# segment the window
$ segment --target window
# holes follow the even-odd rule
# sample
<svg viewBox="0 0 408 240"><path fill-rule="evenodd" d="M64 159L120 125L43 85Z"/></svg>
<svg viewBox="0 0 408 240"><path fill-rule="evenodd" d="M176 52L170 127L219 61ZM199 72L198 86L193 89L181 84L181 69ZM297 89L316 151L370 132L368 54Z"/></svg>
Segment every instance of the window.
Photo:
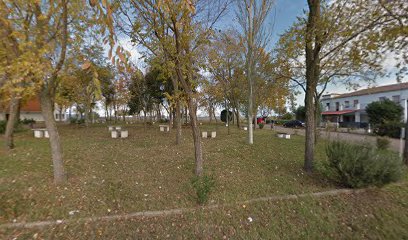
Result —
<svg viewBox="0 0 408 240"><path fill-rule="evenodd" d="M384 97L381 97L380 96L379 101L384 101L388 98Z"/></svg>
<svg viewBox="0 0 408 240"><path fill-rule="evenodd" d="M349 108L350 106L350 102L349 101L345 101L345 108Z"/></svg>
<svg viewBox="0 0 408 240"><path fill-rule="evenodd" d="M338 102L336 102L336 111L339 111L340 105L340 103Z"/></svg>
<svg viewBox="0 0 408 240"><path fill-rule="evenodd" d="M58 114L55 114L55 119L58 120L59 118L58 119Z"/></svg>
<svg viewBox="0 0 408 240"><path fill-rule="evenodd" d="M396 96L392 96L392 101L399 104L400 102L400 95L394 95Z"/></svg>
<svg viewBox="0 0 408 240"><path fill-rule="evenodd" d="M359 100L354 100L353 103L353 107L356 108L359 103Z"/></svg>
<svg viewBox="0 0 408 240"><path fill-rule="evenodd" d="M330 103L326 103L326 111L329 111L330 109Z"/></svg>

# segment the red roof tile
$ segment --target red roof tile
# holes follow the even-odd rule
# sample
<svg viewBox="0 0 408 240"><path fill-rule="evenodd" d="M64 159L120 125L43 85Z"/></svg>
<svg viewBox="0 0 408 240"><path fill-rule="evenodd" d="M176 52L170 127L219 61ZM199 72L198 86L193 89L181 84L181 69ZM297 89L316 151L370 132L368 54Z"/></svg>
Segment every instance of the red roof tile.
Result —
<svg viewBox="0 0 408 240"><path fill-rule="evenodd" d="M41 108L39 99L37 97L28 101L22 105L20 111L23 112L41 112Z"/></svg>
<svg viewBox="0 0 408 240"><path fill-rule="evenodd" d="M20 112L41 112L41 108L39 98L36 97L24 102L23 102L21 107ZM3 105L4 106L0 106L0 112L7 112L9 111L9 107L7 103L1 105Z"/></svg>

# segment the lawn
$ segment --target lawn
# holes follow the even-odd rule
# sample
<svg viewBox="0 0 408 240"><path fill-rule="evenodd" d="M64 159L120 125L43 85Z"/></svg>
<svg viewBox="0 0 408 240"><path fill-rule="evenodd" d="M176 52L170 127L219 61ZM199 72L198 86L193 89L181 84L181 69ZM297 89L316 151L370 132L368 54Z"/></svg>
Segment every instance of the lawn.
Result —
<svg viewBox="0 0 408 240"><path fill-rule="evenodd" d="M383 189L374 189L358 194L316 198L311 197L294 200L257 202L244 206L236 203L255 198L276 195L297 194L324 191L342 187L326 180L318 171L310 176L302 172L304 141L302 136L294 136L289 140L276 138L270 129L255 130L255 145L246 145L246 132L232 127L230 136L224 126L204 125L201 130L217 130L217 139L203 139L205 172L214 177L216 184L207 205L221 204L220 208L200 209L180 215L91 223L76 223L39 230L1 229L0 236L30 238L34 235L44 238L76 238L85 239L103 237L110 239L159 237L180 238L250 238L257 239L334 237L339 238L395 238L408 237L408 215L403 213L408 211L408 187L406 181ZM74 126L61 126L65 163L70 180L66 185L55 187L52 182L52 169L47 139L33 139L31 130L16 134L16 149L9 153L0 149L0 224L14 222L25 222L64 219L78 219L82 217L114 215L140 211L198 207L191 183L194 167L194 159L191 132L188 128L183 128L183 145L174 145L175 133L163 133L158 131L158 126L150 126L146 129L141 125L128 126L129 139L111 139L106 126L99 125L86 128ZM316 157L317 167L324 159L324 142L317 146Z"/></svg>

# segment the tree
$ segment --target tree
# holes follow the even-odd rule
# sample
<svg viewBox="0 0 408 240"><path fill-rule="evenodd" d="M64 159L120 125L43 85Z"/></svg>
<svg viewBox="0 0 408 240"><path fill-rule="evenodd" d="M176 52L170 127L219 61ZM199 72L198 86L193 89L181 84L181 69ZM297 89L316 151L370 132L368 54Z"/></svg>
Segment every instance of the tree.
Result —
<svg viewBox="0 0 408 240"><path fill-rule="evenodd" d="M304 33L296 36L303 38L304 54L305 57L304 66L298 69L304 70L304 83L306 115L306 129L305 160L304 167L307 172L313 172L314 149L316 125L316 116L318 111L320 94L316 91L319 83L323 82L323 90L335 75L349 77L364 70L369 74L378 70L378 60L382 59L380 55L381 51L381 34L385 33L385 29L394 21L394 25L398 21L394 18L381 7L381 1L376 1L369 5L360 0L346 1L337 1L330 4L323 3L319 0L308 0L308 8L307 18L302 23L304 27L298 28ZM295 70L286 64L282 64L281 69L285 72L290 74ZM299 47L294 47L295 51L301 51Z"/></svg>
<svg viewBox="0 0 408 240"><path fill-rule="evenodd" d="M142 0L144 1L129 1L126 6L133 11L130 15L127 10L121 10L121 16L125 16L124 21L128 26L121 25L122 31L128 33L134 42L141 44L149 50L152 55L163 57L164 63L172 78L175 94L179 97L179 84L182 89L182 93L186 95L188 110L190 117L195 151L196 175L201 176L203 172L203 158L200 134L196 112L196 108L198 100L196 93L198 69L196 60L200 56L196 54L206 42L211 32L212 25L220 18L226 7L222 1L214 1L210 0L202 1L176 0L164 1ZM180 113L179 103L176 112ZM220 2L219 9L216 4L210 4ZM139 16L135 19L135 12ZM177 127L181 129L179 123Z"/></svg>
<svg viewBox="0 0 408 240"><path fill-rule="evenodd" d="M301 121L304 122L306 118L306 110L304 106L300 106L295 110L294 114L295 112L296 119Z"/></svg>
<svg viewBox="0 0 408 240"><path fill-rule="evenodd" d="M128 102L131 114L136 113L140 113L142 110L144 114L144 119L146 122L146 114L156 109L157 112L163 102L165 96L163 90L165 89L165 85L168 79L164 78L160 70L152 68L144 77L141 72L138 72L133 75L130 90L130 99Z"/></svg>
<svg viewBox="0 0 408 240"><path fill-rule="evenodd" d="M245 64L246 77L248 82L248 122L249 126L248 133L248 143L253 145L253 129L252 125L254 112L253 106L254 96L254 80L255 68L258 58L259 50L265 47L268 37L265 31L264 26L265 19L266 19L272 6L273 0L243 0L241 1L237 1L238 7L237 15L238 22L242 30L242 37L246 47L245 58L246 63Z"/></svg>
<svg viewBox="0 0 408 240"><path fill-rule="evenodd" d="M15 89L23 89L31 86L39 96L42 112L49 135L54 172L54 182L58 184L64 182L66 178L63 162L61 142L53 114L56 92L59 80L59 74L64 64L69 43L68 39L81 31L85 25L90 24L90 20L97 23L101 22L113 33L110 5L105 0L101 3L96 1L90 1L90 6L84 5L82 1L77 0L71 1L63 0L59 1L13 0L0 1L1 14L0 19L0 28L4 29L1 35L1 40L12 46L5 49L7 60L1 62L1 68L20 68L20 71L10 71L7 76L9 84L5 84L2 88ZM87 15L91 10L92 6L98 12L92 16ZM113 37L108 38L112 44ZM14 84L17 80L18 84Z"/></svg>
<svg viewBox="0 0 408 240"><path fill-rule="evenodd" d="M403 109L399 104L394 102L389 99L385 99L385 100L373 102L367 105L365 111L366 109L367 115L368 115L370 124L377 125L384 124L388 122L400 122L402 117Z"/></svg>
<svg viewBox="0 0 408 240"><path fill-rule="evenodd" d="M228 122L230 122L234 119L233 118L232 112L226 109L225 109L221 111L221 113L220 117L221 121L227 123L227 119L228 117Z"/></svg>
<svg viewBox="0 0 408 240"><path fill-rule="evenodd" d="M213 89L207 88L207 90L212 90L213 97L218 100L219 103L223 102L226 109L230 109L231 106L235 113L237 121L237 125L239 128L239 106L243 97L243 91L241 91L243 80L240 72L243 67L243 62L241 57L244 50L240 43L238 33L232 30L228 30L220 34L215 34L214 39L209 47L206 67L207 67L213 79L211 84L215 85ZM230 125L228 120L228 135L230 132ZM233 119L228 116L224 119ZM226 111L226 114L229 115L230 111Z"/></svg>

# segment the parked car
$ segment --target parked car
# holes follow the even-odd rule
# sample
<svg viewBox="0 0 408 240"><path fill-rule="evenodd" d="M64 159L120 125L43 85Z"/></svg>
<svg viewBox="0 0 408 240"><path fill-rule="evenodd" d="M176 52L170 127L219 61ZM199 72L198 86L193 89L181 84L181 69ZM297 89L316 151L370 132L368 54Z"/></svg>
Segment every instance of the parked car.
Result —
<svg viewBox="0 0 408 240"><path fill-rule="evenodd" d="M292 120L290 121L289 121L283 124L284 127L293 128L297 128L304 127L304 123L298 120Z"/></svg>

